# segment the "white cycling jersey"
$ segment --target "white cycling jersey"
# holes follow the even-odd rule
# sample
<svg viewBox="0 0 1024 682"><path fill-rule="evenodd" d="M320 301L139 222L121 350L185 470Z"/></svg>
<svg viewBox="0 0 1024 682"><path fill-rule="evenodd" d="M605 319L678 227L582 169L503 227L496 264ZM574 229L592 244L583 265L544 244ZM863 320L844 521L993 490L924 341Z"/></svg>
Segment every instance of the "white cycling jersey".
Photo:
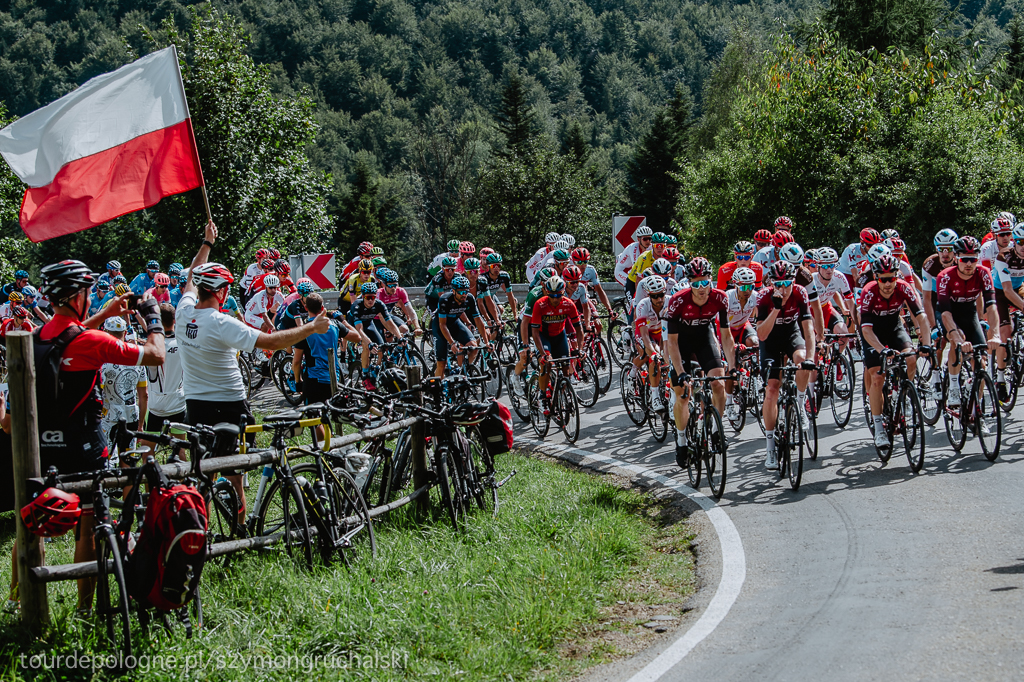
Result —
<svg viewBox="0 0 1024 682"><path fill-rule="evenodd" d="M642 327L647 327L650 334L658 335L663 333L663 329L665 322L661 318L659 314L654 308L653 302L650 298L646 298L636 306L634 317L634 329L637 335ZM662 311L666 310L663 303Z"/></svg>
<svg viewBox="0 0 1024 682"><path fill-rule="evenodd" d="M837 266L837 271L848 276L853 276L855 267L866 260L866 255L862 250L861 244L858 241L849 245L844 249Z"/></svg>
<svg viewBox="0 0 1024 682"><path fill-rule="evenodd" d="M629 272L635 262L645 250L637 240L624 249L622 253L617 257L614 273L615 280L621 285L625 286Z"/></svg>
<svg viewBox="0 0 1024 682"><path fill-rule="evenodd" d="M746 325L750 320L753 313L756 309L757 303L757 297L756 292L751 291L745 304L740 303L738 290L734 288L726 291L727 299L727 312L729 327L732 329L740 329Z"/></svg>
<svg viewBox="0 0 1024 682"><path fill-rule="evenodd" d="M542 265L541 265L548 255L550 253L546 245L536 251L534 255L527 261L526 268L526 279L527 283L532 282L538 272L542 269Z"/></svg>
<svg viewBox="0 0 1024 682"><path fill-rule="evenodd" d="M844 299L849 299L853 297L853 293L846 278L838 273L834 273L832 278L827 281L820 277L820 273L814 273L812 282L808 289L813 288L817 293L819 300L823 302L832 302L834 294L838 294Z"/></svg>
<svg viewBox="0 0 1024 682"><path fill-rule="evenodd" d="M768 267L777 260L775 249L773 245L770 244L757 251L752 258L752 262L761 263L765 271L767 271Z"/></svg>
<svg viewBox="0 0 1024 682"><path fill-rule="evenodd" d="M250 326L258 329L262 327L264 321L262 317L263 313L270 313L271 310L277 310L284 305L284 298L279 291L275 294L273 299L268 298L266 290L264 290L255 295L246 306L245 313L243 317L244 321Z"/></svg>
<svg viewBox="0 0 1024 682"><path fill-rule="evenodd" d="M639 305L640 302L649 298L646 288L642 284L637 286L636 292L634 296L634 306ZM674 278L666 278L665 281L667 286L666 295L666 301L680 288Z"/></svg>
<svg viewBox="0 0 1024 682"><path fill-rule="evenodd" d="M997 260L1000 260L999 255L999 246L996 238L993 239L981 245L979 255L980 263L986 267L992 269ZM1007 251L1012 245L1012 243L1007 247Z"/></svg>

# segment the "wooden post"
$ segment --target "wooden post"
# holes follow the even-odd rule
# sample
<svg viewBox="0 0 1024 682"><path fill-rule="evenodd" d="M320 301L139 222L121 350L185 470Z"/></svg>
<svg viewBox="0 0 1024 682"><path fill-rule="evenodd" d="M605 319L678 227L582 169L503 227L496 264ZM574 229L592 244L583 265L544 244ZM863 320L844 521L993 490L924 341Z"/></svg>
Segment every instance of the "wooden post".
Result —
<svg viewBox="0 0 1024 682"><path fill-rule="evenodd" d="M418 489L427 484L429 480L425 443L425 423L421 420L410 427L413 480L413 488ZM409 387L419 386L422 379L422 368L417 365L412 365L405 368L407 383ZM422 495L417 500L417 507L422 513L430 510L430 495ZM422 404L422 391L420 390L415 393L413 400L418 404Z"/></svg>
<svg viewBox="0 0 1024 682"><path fill-rule="evenodd" d="M15 509L19 510L30 502L27 479L41 475L32 334L23 330L7 333L6 342L8 360L15 499ZM20 518L16 518L17 564L22 623L32 632L38 634L49 625L49 611L46 585L33 580L31 570L44 564L44 550L41 538L29 532Z"/></svg>
<svg viewBox="0 0 1024 682"><path fill-rule="evenodd" d="M338 380L336 366L336 349L332 347L328 349L328 366L331 389L331 395L333 396L338 393Z"/></svg>

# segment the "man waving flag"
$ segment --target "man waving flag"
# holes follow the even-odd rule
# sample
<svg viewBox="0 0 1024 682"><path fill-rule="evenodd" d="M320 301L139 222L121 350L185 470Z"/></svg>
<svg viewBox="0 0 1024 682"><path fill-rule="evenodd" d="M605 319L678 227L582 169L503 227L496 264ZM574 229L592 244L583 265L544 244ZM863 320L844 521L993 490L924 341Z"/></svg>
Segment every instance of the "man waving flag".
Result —
<svg viewBox="0 0 1024 682"><path fill-rule="evenodd" d="M21 206L20 223L28 238L37 242L90 228L120 216L158 203L164 197L184 192L204 185L174 45L108 73L95 77L72 92L0 130L0 154L28 187Z"/></svg>

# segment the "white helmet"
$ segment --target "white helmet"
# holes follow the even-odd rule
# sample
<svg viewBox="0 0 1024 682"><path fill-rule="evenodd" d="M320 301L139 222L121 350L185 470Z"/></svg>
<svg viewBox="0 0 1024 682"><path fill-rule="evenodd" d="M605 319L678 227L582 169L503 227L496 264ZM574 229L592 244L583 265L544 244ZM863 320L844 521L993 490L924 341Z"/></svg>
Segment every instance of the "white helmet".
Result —
<svg viewBox="0 0 1024 682"><path fill-rule="evenodd" d="M891 256L891 249L883 243L872 245L867 254L867 259L869 263L873 265L878 259L884 256Z"/></svg>
<svg viewBox="0 0 1024 682"><path fill-rule="evenodd" d="M270 288L276 288L280 286L280 282L279 278L275 275L267 275L263 281L265 287Z"/></svg>
<svg viewBox="0 0 1024 682"><path fill-rule="evenodd" d="M553 244L561 239L561 234L554 232L548 232L545 237L545 243L549 244Z"/></svg>
<svg viewBox="0 0 1024 682"><path fill-rule="evenodd" d="M794 242L789 242L782 247L779 251L779 258L788 262L796 266L802 265L804 260L804 251L799 245Z"/></svg>
<svg viewBox="0 0 1024 682"><path fill-rule="evenodd" d="M653 231L649 226L643 225L636 230L633 235L633 239L637 240L642 237L649 236L653 236Z"/></svg>
<svg viewBox="0 0 1024 682"><path fill-rule="evenodd" d="M105 331L119 333L127 331L128 327L127 323L121 316L111 316L105 321L103 326Z"/></svg>
<svg viewBox="0 0 1024 682"><path fill-rule="evenodd" d="M837 263L839 258L838 254L835 249L828 247L821 247L817 249L817 259L819 264L828 264Z"/></svg>
<svg viewBox="0 0 1024 682"><path fill-rule="evenodd" d="M195 267L192 272L192 278L197 287L215 291L226 285L231 284L234 280L232 275L227 267L221 264L213 262L208 262Z"/></svg>
<svg viewBox="0 0 1024 682"><path fill-rule="evenodd" d="M560 237L555 243L554 246L555 250L563 250L568 252L570 249L570 245L565 239Z"/></svg>
<svg viewBox="0 0 1024 682"><path fill-rule="evenodd" d="M653 275L646 278L641 283L649 295L663 293L667 290L667 283L663 278L657 275Z"/></svg>
<svg viewBox="0 0 1024 682"><path fill-rule="evenodd" d="M1016 241L1020 240L1024 240L1024 223L1018 223L1014 228L1012 232L1012 238Z"/></svg>
<svg viewBox="0 0 1024 682"><path fill-rule="evenodd" d="M756 274L751 268L741 267L735 270L732 277L733 282L738 285L751 285L756 284Z"/></svg>
<svg viewBox="0 0 1024 682"><path fill-rule="evenodd" d="M573 235L567 233L561 235L561 239L567 243L569 248L574 248L576 241Z"/></svg>
<svg viewBox="0 0 1024 682"><path fill-rule="evenodd" d="M662 258L658 258L652 263L652 268L657 275L665 276L670 274L674 270L672 263L666 259Z"/></svg>
<svg viewBox="0 0 1024 682"><path fill-rule="evenodd" d="M1010 220L1011 224L1016 224L1017 222L1014 214L1007 211L1002 211L1004 212L1000 212L998 217L1004 217Z"/></svg>

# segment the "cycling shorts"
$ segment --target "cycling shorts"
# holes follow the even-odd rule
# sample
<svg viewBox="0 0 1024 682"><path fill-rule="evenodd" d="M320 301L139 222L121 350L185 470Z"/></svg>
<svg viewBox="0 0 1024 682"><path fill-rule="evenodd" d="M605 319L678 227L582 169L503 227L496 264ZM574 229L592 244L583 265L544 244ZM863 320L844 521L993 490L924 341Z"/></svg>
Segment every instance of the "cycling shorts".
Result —
<svg viewBox="0 0 1024 682"><path fill-rule="evenodd" d="M368 337L371 343L374 343L379 345L384 343L384 339L380 329L374 321L368 324L364 323L359 326L364 334Z"/></svg>
<svg viewBox="0 0 1024 682"><path fill-rule="evenodd" d="M748 321L744 326L736 328L729 328L735 344L741 344L749 346L754 346L758 345L757 340L757 334L751 322ZM747 343L747 340L751 338L752 336L754 340L754 343Z"/></svg>
<svg viewBox="0 0 1024 682"><path fill-rule="evenodd" d="M435 360L439 362L446 362L449 351L449 345L447 340L441 332L438 324L439 320L435 314L431 322L431 331L433 338ZM447 328L453 339L461 345L465 345L469 343L473 340L473 335L463 322L457 318L446 318L447 322Z"/></svg>
<svg viewBox="0 0 1024 682"><path fill-rule="evenodd" d="M645 348L642 336L637 333L634 333L634 341L635 345L638 350L638 354L645 355ZM659 347L663 345L663 337L659 330L658 334L649 332L650 340Z"/></svg>
<svg viewBox="0 0 1024 682"><path fill-rule="evenodd" d="M1009 310L1011 304L1010 303L1001 287L995 287L995 300L997 308L999 324L1001 325L1010 325L1012 321Z"/></svg>
<svg viewBox="0 0 1024 682"><path fill-rule="evenodd" d="M551 337L543 332L539 334L542 346L547 351L551 353L552 359L564 358L569 356L569 346L568 337L565 331Z"/></svg>
<svg viewBox="0 0 1024 682"><path fill-rule="evenodd" d="M835 333L835 327L840 324L845 322L843 317L835 308L830 306L830 314L825 319L825 328L828 333Z"/></svg>
<svg viewBox="0 0 1024 682"><path fill-rule="evenodd" d="M712 370L724 367L719 347L714 330L711 325L692 326L677 335L677 339L681 357L684 363L690 360L695 360L706 374Z"/></svg>
<svg viewBox="0 0 1024 682"><path fill-rule="evenodd" d="M880 343L884 346L899 351L905 351L913 345L908 333L902 323L898 323L892 330L874 324L873 330ZM863 351L865 369L883 366L883 359L880 353L867 343L862 332L861 337L861 343Z"/></svg>
<svg viewBox="0 0 1024 682"><path fill-rule="evenodd" d="M951 311L955 326L963 333L966 341L974 345L978 345L986 343L986 337L977 314L974 304L970 304L969 306L960 308L954 307Z"/></svg>
<svg viewBox="0 0 1024 682"><path fill-rule="evenodd" d="M799 327L796 323L785 326L776 326L766 340L760 342L759 347L760 366L768 371L768 379L781 379L781 369L785 363L785 358L791 358L796 350L805 349L805 343Z"/></svg>

